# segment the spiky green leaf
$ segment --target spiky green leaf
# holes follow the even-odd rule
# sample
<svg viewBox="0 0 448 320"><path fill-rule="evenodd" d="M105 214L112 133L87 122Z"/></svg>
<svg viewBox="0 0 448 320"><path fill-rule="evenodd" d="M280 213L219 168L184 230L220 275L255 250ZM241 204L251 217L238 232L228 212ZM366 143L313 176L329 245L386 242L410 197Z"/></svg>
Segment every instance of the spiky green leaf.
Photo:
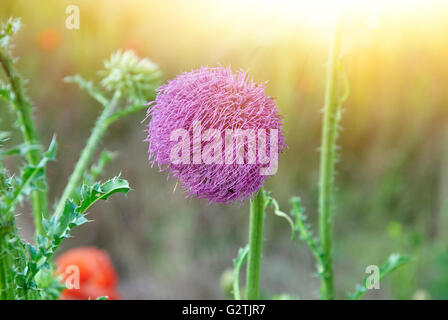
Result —
<svg viewBox="0 0 448 320"><path fill-rule="evenodd" d="M119 192L126 194L130 189L129 185L127 181L123 179L120 179L118 176L113 178L102 184L97 183L91 186L85 185L81 186L81 200L80 205L76 208L77 212L84 213L88 210L89 207L99 200L106 200L113 194Z"/></svg>
<svg viewBox="0 0 448 320"><path fill-rule="evenodd" d="M95 87L92 81L88 81L83 78L83 77L79 75L74 75L76 76L69 76L64 78L65 83L70 83L77 84L80 89L85 91L93 98L105 107L109 104L109 100L103 95L99 89Z"/></svg>
<svg viewBox="0 0 448 320"><path fill-rule="evenodd" d="M387 260L379 269L379 281L384 277L392 272L408 263L413 259L407 256L403 256L399 254L391 254ZM361 298L368 290L367 286L368 276L363 278L362 285L357 285L354 293L350 293L347 297L352 300L357 300Z"/></svg>

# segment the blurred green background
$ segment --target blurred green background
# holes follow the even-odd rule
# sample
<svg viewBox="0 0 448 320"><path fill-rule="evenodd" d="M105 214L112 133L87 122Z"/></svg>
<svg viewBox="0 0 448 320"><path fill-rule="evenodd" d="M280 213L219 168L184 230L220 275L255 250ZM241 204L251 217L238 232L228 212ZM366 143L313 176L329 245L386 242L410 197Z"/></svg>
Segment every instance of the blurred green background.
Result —
<svg viewBox="0 0 448 320"><path fill-rule="evenodd" d="M10 16L21 17L24 26L15 40L14 55L20 57L18 67L28 82L28 92L36 107L34 112L44 145L57 133L59 143L58 161L48 167L52 201L59 197L101 107L74 86L62 82L63 77L79 73L86 78L98 80L97 70L102 69L102 61L118 49L130 49L160 65L166 79L202 66L230 65L234 70L244 68L258 81L268 81L268 93L275 97L284 119L284 128L289 149L281 155L278 173L267 181L266 187L279 202L283 211L289 211L289 197L302 197L310 221L316 230L318 164L326 56L328 47L328 2L312 6L305 1L221 1L215 0L121 1L1 0L0 19L4 20ZM343 60L351 88L342 119L335 208L334 252L337 294L341 299L360 282L368 265L381 264L393 251L411 255L413 262L381 281L381 289L367 292L367 299L390 298L448 298L448 43L448 6L446 1L433 0L402 6L382 6L380 10L364 7L349 11L343 47ZM73 238L64 242L60 252L76 246L96 246L108 251L120 275L120 291L123 298L150 299L179 298L195 299L227 297L219 285L222 274L230 268L239 248L247 244L248 206L207 205L205 201L184 198L185 194L163 173L148 165L143 119L146 115L142 111L114 124L101 146L119 154L107 168L103 179L121 172L134 189L126 198L117 196L91 210L89 217L95 221L75 231ZM315 274L314 261L305 244L299 241L291 242L287 223L268 210L266 222L261 286L266 298L283 293L305 299L317 299L319 282ZM72 3L80 7L80 30L69 30L65 27L66 7ZM19 223L23 238L32 239L30 208L26 205L20 211ZM10 124L15 118L2 101L0 107L1 129L17 132Z"/></svg>

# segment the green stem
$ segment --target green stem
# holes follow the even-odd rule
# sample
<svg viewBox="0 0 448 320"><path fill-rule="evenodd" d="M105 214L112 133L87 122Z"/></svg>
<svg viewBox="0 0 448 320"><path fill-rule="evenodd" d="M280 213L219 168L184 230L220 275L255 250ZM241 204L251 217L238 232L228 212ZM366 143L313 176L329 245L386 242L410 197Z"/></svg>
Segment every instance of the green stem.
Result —
<svg viewBox="0 0 448 320"><path fill-rule="evenodd" d="M342 28L343 24L340 17L335 24L334 30L329 52L326 80L326 85L324 115L321 146L320 163L319 200L319 217L320 239L324 269L322 273L321 284L321 294L323 299L334 299L334 292L332 262L332 201L335 163L336 159L336 142L338 130L338 121L340 110L340 103L337 93L337 73L342 35Z"/></svg>
<svg viewBox="0 0 448 320"><path fill-rule="evenodd" d="M14 258L11 252L10 248L8 244L9 240L9 234L14 228L12 222L5 222L0 228L0 290L0 294L1 300L13 300L16 294L15 290L14 273Z"/></svg>
<svg viewBox="0 0 448 320"><path fill-rule="evenodd" d="M110 115L114 113L116 107L121 95L119 91L117 91L114 96L110 104L106 107L104 109L100 116L97 120L90 136L85 147L82 152L77 162L59 201L56 207L55 213L57 217L61 216L63 212L66 200L71 197L76 189L80 184L83 176L89 165L94 154L110 123L107 121Z"/></svg>
<svg viewBox="0 0 448 320"><path fill-rule="evenodd" d="M1 235L0 244L0 296L0 300L6 300L7 298L8 285L7 282L7 274L6 274L8 266L7 267L6 261L5 261L7 257L6 252L4 249L4 244L3 235Z"/></svg>
<svg viewBox="0 0 448 320"><path fill-rule="evenodd" d="M40 145L40 141L37 134L32 116L32 109L29 101L23 91L23 82L19 73L15 70L12 58L2 49L0 49L0 62L10 82L15 97L12 104L16 112L20 129L25 143L29 146L34 145ZM41 234L43 233L42 222L42 217L48 217L48 193L46 184L45 183L39 191L33 191L31 197L32 201L35 226L37 233ZM29 164L34 166L37 165L40 160L40 150L32 149L25 155ZM43 169L45 174L45 169Z"/></svg>
<svg viewBox="0 0 448 320"><path fill-rule="evenodd" d="M237 300L241 300L241 295L240 291L239 280L240 270L242 266L247 259L248 254L249 250L249 246L248 245L243 248L242 250L241 248L238 254L237 260L235 264L233 276L233 291L234 299Z"/></svg>
<svg viewBox="0 0 448 320"><path fill-rule="evenodd" d="M249 300L257 300L259 297L260 271L261 267L262 247L263 237L263 228L266 203L265 195L262 187L254 197L250 204L250 214L249 237L249 247L246 282L247 298Z"/></svg>

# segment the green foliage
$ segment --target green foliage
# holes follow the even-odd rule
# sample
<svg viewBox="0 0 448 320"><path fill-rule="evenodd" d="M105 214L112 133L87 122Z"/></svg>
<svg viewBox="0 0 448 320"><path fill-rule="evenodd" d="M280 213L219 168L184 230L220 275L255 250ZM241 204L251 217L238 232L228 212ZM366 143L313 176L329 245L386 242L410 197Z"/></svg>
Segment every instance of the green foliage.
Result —
<svg viewBox="0 0 448 320"><path fill-rule="evenodd" d="M87 93L104 107L106 108L112 103L111 99L107 98L107 92L111 92L125 98L131 104L111 114L107 120L108 125L122 117L145 108L147 102L153 99L155 95L155 90L160 84L161 72L156 64L146 58L140 59L131 51L118 51L112 55L110 59L104 62L105 69L98 73L103 77L100 83L106 91L104 94L92 81L88 81L79 75L65 77L64 82L77 84L79 88Z"/></svg>
<svg viewBox="0 0 448 320"><path fill-rule="evenodd" d="M47 151L43 153L42 158L36 166L26 164L21 168L21 172L19 177L12 176L5 180L6 184L2 194L2 202L5 205L2 209L2 215L0 219L9 219L13 212L17 203L19 203L34 190L39 190L45 182L43 171L48 161L54 160L57 148L57 144L54 137Z"/></svg>
<svg viewBox="0 0 448 320"><path fill-rule="evenodd" d="M25 142L5 150L0 148L0 272L0 286L0 299L56 299L63 288L58 278L54 276L53 256L62 241L70 237L71 230L89 221L84 214L99 200L107 200L112 194L121 193L125 194L130 190L128 182L117 177L103 183L96 182L107 164L113 158L112 154L106 151L100 154L97 164L91 166L95 153L109 125L123 117L146 108L145 103L154 98L154 90L160 82L160 72L157 66L147 59L140 59L131 52L117 52L104 64L105 68L99 73L102 77L99 84L76 75L65 79L66 83L74 83L101 105L104 109L96 124L65 189L59 201L61 210L50 214L45 206L33 201L33 206L41 217L42 232L36 232L36 243L25 243L18 235L14 217L18 205L34 195L39 194L46 198L46 185L45 168L49 161L54 160L57 146L54 138L47 151L43 151L39 140L35 132L29 99L24 95L23 80L13 67L14 59L8 54L12 37L20 27L20 20L10 18L0 29L0 59L6 76L4 81L0 81L0 97L12 106L16 112L18 125ZM289 223L292 239L299 237L307 244L316 260L318 276L323 278L331 252L325 258L322 248L322 243L315 239L299 198L291 198L292 208L289 215L281 210L278 202L265 192L266 206L272 206L276 215L282 217ZM324 152L336 149L335 141L338 133L338 122L341 116L340 104L348 97L348 80L342 69L342 64L339 61L333 66L345 83L346 92L342 98L333 99L337 108L330 113L330 118L334 135ZM239 280L240 271L248 257L249 247L247 246L238 250L238 257L234 259L233 292L235 299L241 299ZM392 255L380 269L381 278L409 262L409 258L398 255ZM11 175L7 169L3 167L3 159L10 156L18 157L16 175ZM359 299L366 293L366 277L349 298ZM334 175L332 171L326 177L320 187L333 183ZM0 132L0 144L8 143L8 135ZM337 161L336 152L328 157L331 167ZM290 299L295 297L284 294L273 297L275 299ZM331 221L332 215L326 217L321 221ZM325 198L331 201L331 192ZM392 233L396 234L396 228L391 228ZM330 201L322 201L330 206ZM101 297L97 300L102 300L107 297ZM23 158L27 162L22 164Z"/></svg>
<svg viewBox="0 0 448 320"><path fill-rule="evenodd" d="M111 161L116 157L116 154L107 150L103 150L100 155L97 162L91 166L90 170L86 173L83 180L85 184L93 184L96 179L102 174L107 164Z"/></svg>
<svg viewBox="0 0 448 320"><path fill-rule="evenodd" d="M381 279L395 270L408 263L412 260L410 257L399 255L401 254L391 254L387 260L379 269L379 281ZM348 295L348 299L356 300L360 299L368 290L367 285L368 276L363 278L362 285L357 285L355 292Z"/></svg>
<svg viewBox="0 0 448 320"><path fill-rule="evenodd" d="M109 91L113 92L112 98L108 99L92 82L84 80L81 76L67 77L64 81L77 84L81 89L86 91L90 96L103 105L103 111L95 123L94 127L85 147L82 152L78 160L66 186L56 206L55 213L57 216L61 216L66 200L70 198L76 198L81 182L86 176L86 172L103 136L107 130L110 124L122 117L141 110L145 108L145 104L150 98L154 96L154 91L157 85L160 73L156 65L145 59L140 60L131 52L120 53L120 51L113 55L110 61L105 63L107 71L101 72L105 77L102 81L103 86ZM132 105L120 108L120 100L123 98L132 102Z"/></svg>
<svg viewBox="0 0 448 320"><path fill-rule="evenodd" d="M42 158L37 166L24 165L20 177L11 177L4 179L7 172L1 172L3 182L0 195L2 205L0 219L1 237L5 240L1 248L2 256L10 255L16 260L9 261L12 265L13 274L10 283L2 288L14 289L14 298L31 298L34 293L40 298L51 299L57 298L62 288L57 279L53 279L54 269L50 260L64 238L70 238L70 230L89 221L85 217L86 211L98 200L106 200L113 194L119 192L126 194L130 189L127 181L116 177L103 183L95 183L91 185L83 185L81 189L81 199L77 204L67 199L62 217L54 215L49 219L42 219L44 231L43 235L36 234L36 245L26 244L18 237L13 215L16 205L20 202L34 190L39 189L43 179L42 170L48 162L55 159L57 144L54 137L48 149L42 154ZM26 292L21 295L21 291Z"/></svg>
<svg viewBox="0 0 448 320"><path fill-rule="evenodd" d="M103 77L101 84L107 91L112 92L118 91L125 95L129 101L135 104L143 104L147 102L149 97L153 95L154 91L159 85L161 73L157 65L148 59L140 59L131 51L116 51L104 64L105 69L99 72Z"/></svg>
<svg viewBox="0 0 448 320"><path fill-rule="evenodd" d="M20 19L16 18L10 18L1 26L0 31L0 47L2 47L7 48L10 44L12 36L19 30L21 26L21 22Z"/></svg>
<svg viewBox="0 0 448 320"><path fill-rule="evenodd" d="M93 186L83 185L81 189L81 201L77 210L78 212L83 213L87 211L97 200L106 200L113 194L119 192L126 194L130 189L128 182L118 177L115 177L102 184L96 182Z"/></svg>
<svg viewBox="0 0 448 320"><path fill-rule="evenodd" d="M274 208L274 213L278 216L284 218L289 224L291 228L291 240L295 240L298 236L300 239L305 241L308 245L312 253L315 258L317 263L318 277L321 277L324 269L322 255L322 251L317 241L314 237L310 226L307 222L307 217L305 214L305 210L302 205L300 197L291 197L290 202L292 207L289 215L282 211L280 209L278 202L274 198L270 196L269 192L266 192L267 204Z"/></svg>
<svg viewBox="0 0 448 320"><path fill-rule="evenodd" d="M14 100L15 96L9 84L6 84L0 83L0 97L7 101L7 102L12 103Z"/></svg>
<svg viewBox="0 0 448 320"><path fill-rule="evenodd" d="M83 77L79 75L74 75L76 76L69 76L64 78L65 83L70 83L77 84L80 89L85 91L93 98L98 102L105 107L109 104L109 102L107 98L102 94L100 90L95 87L92 81L88 81L83 78Z"/></svg>
<svg viewBox="0 0 448 320"><path fill-rule="evenodd" d="M7 50L10 45L11 37L20 27L20 20L10 18L0 31L0 62L5 72L7 84L0 82L0 97L7 101L16 112L19 126L24 142L4 150L3 145L8 142L9 134L0 131L0 299L57 299L64 287L55 273L53 257L62 241L70 237L71 230L88 222L86 212L99 200L106 200L115 193L127 194L130 189L128 182L117 176L103 183L95 182L115 155L107 151L102 152L96 164L87 169L109 124L126 115L141 110L141 106L132 105L116 112L121 97L134 102L139 101L144 107L143 100L153 95L154 81L160 74L156 66L146 60L138 61L128 53L115 55L105 66L109 73L103 81L106 90L115 92L111 100L90 82L79 76L65 78L66 82L75 83L103 106L104 111L97 122L85 148L82 153L60 200L61 210L56 207L55 212L50 215L46 208L47 196L47 183L45 168L48 162L55 160L57 145L54 136L46 152L42 150L34 126L29 100L23 93L23 80L14 68L12 59ZM18 235L15 219L15 213L17 206L28 198L32 198L36 225L35 243L25 243ZM11 175L3 165L3 160L10 156L28 160L23 165L17 160L19 175ZM121 76L114 80L113 75L118 75L118 69L122 72ZM146 77L149 73L153 74L151 80ZM107 298L101 296L99 300Z"/></svg>
<svg viewBox="0 0 448 320"><path fill-rule="evenodd" d="M17 146L11 148L3 152L2 155L3 158L8 156L17 155L21 157L25 157L29 152L41 149L40 145L29 145L24 143Z"/></svg>
<svg viewBox="0 0 448 320"><path fill-rule="evenodd" d="M274 209L274 213L278 216L285 219L289 224L291 228L291 239L294 240L295 238L295 228L294 223L290 217L285 213L280 210L278 202L273 198L270 196L270 192L266 191L265 190L266 204L267 207L272 206Z"/></svg>
<svg viewBox="0 0 448 320"><path fill-rule="evenodd" d="M48 220L43 218L43 225L45 232L45 236L37 235L37 245L26 244L30 259L27 266L27 270L25 277L28 286L31 286L31 282L38 272L44 270L51 269L50 260L63 239L70 237L70 233L73 228L79 226L88 222L85 216L86 211L98 200L105 200L114 193L120 192L126 194L130 189L128 183L124 180L116 177L102 184L96 183L92 186L82 185L82 198L77 204L67 199L63 214L60 218L54 215Z"/></svg>
<svg viewBox="0 0 448 320"><path fill-rule="evenodd" d="M21 173L19 177L9 176L6 170L2 168L0 173L2 182L0 197L1 204L0 209L0 265L4 274L5 270L11 273L6 275L1 283L0 281L0 288L3 292L4 298L17 299L31 299L38 291L34 282L30 281L28 274L29 257L26 253L25 249L26 245L18 236L14 216L14 211L17 205L34 190L40 189L45 182L44 179L43 171L48 161L54 160L57 148L57 144L54 137L47 151L42 154L42 158L36 166L25 164L21 169Z"/></svg>
<svg viewBox="0 0 448 320"><path fill-rule="evenodd" d="M276 214L284 218L294 226L294 232L298 234L299 238L304 241L308 246L316 261L317 267L317 277L322 278L325 267L325 259L323 259L322 250L317 240L315 239L311 230L311 226L307 222L307 217L304 212L305 211L301 203L301 199L298 197L293 197L289 200L292 206L290 216L280 210L277 201L268 195L268 203L274 207ZM379 269L380 273L379 277L380 279L394 271L400 267L410 262L412 258L398 254L391 254L388 259ZM363 280L363 284L356 287L356 291L348 296L349 299L359 299L367 292L367 281L368 277L366 276Z"/></svg>
<svg viewBox="0 0 448 320"><path fill-rule="evenodd" d="M241 300L241 296L239 284L239 279L240 271L247 258L249 251L249 245L247 245L243 248L239 248L237 258L236 257L233 261L234 270L233 271L233 291L234 299L237 300Z"/></svg>
<svg viewBox="0 0 448 320"><path fill-rule="evenodd" d="M293 216L295 223L295 228L296 232L298 232L300 239L305 241L309 248L311 252L315 258L317 265L317 274L320 279L325 269L323 257L321 248L317 241L314 237L310 226L307 222L307 216L305 215L305 211L301 203L301 199L298 197L294 197L290 199L291 206L292 204L291 215Z"/></svg>
<svg viewBox="0 0 448 320"><path fill-rule="evenodd" d="M39 290L40 298L44 300L54 300L58 298L61 292L65 287L61 281L61 276L56 277L54 276L56 271L53 265L49 263L48 267L42 268L38 271L35 277L35 282L36 286Z"/></svg>

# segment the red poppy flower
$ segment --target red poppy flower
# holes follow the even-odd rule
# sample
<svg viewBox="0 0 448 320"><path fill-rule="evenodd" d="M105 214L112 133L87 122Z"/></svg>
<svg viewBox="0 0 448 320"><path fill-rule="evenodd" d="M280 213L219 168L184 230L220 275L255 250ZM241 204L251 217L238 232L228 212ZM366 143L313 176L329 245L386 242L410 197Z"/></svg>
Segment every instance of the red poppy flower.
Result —
<svg viewBox="0 0 448 320"><path fill-rule="evenodd" d="M118 277L115 271L109 256L107 252L94 247L80 247L68 251L57 258L55 262L58 269L58 273L62 275L63 281L68 287L62 292L61 299L74 299L79 300L96 299L99 297L106 296L110 299L115 300L120 298L116 288L118 281Z"/></svg>

